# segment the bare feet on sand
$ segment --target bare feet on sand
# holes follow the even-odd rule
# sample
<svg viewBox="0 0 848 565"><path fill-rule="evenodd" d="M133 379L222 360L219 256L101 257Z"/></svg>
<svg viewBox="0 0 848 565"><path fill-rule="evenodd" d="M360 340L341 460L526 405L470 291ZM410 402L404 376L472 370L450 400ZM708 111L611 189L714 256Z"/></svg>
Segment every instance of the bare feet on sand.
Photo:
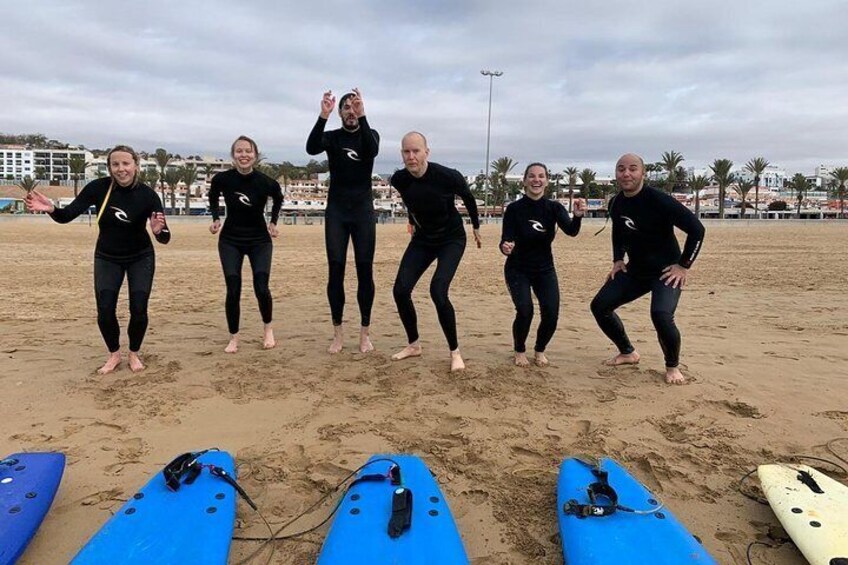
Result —
<svg viewBox="0 0 848 565"><path fill-rule="evenodd" d="M611 366L615 366L631 364L638 364L640 359L640 355L635 351L625 354L621 353L610 359L604 361L604 365Z"/></svg>
<svg viewBox="0 0 848 565"><path fill-rule="evenodd" d="M97 370L97 373L103 375L111 373L115 371L120 365L121 361L121 357L120 352L111 353L105 364Z"/></svg>
<svg viewBox="0 0 848 565"><path fill-rule="evenodd" d="M408 345L396 354L392 355L391 360L400 360L412 357L422 356L422 349L419 343L417 341Z"/></svg>
<svg viewBox="0 0 848 565"><path fill-rule="evenodd" d="M334 334L332 342L327 351L331 354L335 354L340 352L343 348L343 325L334 326Z"/></svg>
<svg viewBox="0 0 848 565"><path fill-rule="evenodd" d="M231 334L231 338L228 344L225 349L225 353L230 353L232 354L238 352L239 346L239 338L238 334Z"/></svg>
<svg viewBox="0 0 848 565"><path fill-rule="evenodd" d="M362 326L360 330L359 351L362 353L367 353L373 351L374 347L370 339L368 326Z"/></svg>
<svg viewBox="0 0 848 565"><path fill-rule="evenodd" d="M678 368L676 367L671 368L667 367L666 370L665 380L667 384L671 384L678 385L686 384L686 379Z"/></svg>
<svg viewBox="0 0 848 565"><path fill-rule="evenodd" d="M544 352L540 352L536 351L535 354L535 358L534 360L536 365L540 367L545 367L549 365L549 361Z"/></svg>
<svg viewBox="0 0 848 565"><path fill-rule="evenodd" d="M264 328L263 347L265 349L271 349L275 347L276 343L272 327L267 323Z"/></svg>
<svg viewBox="0 0 848 565"><path fill-rule="evenodd" d="M530 363L525 352L517 352L517 350L514 354L514 364L519 367L529 367Z"/></svg>
<svg viewBox="0 0 848 565"><path fill-rule="evenodd" d="M128 364L131 371L135 373L145 370L145 366L142 362L137 352L130 351L128 354Z"/></svg>
<svg viewBox="0 0 848 565"><path fill-rule="evenodd" d="M457 349L450 352L451 360L451 372L454 372L464 370L466 367L460 352L459 349Z"/></svg>

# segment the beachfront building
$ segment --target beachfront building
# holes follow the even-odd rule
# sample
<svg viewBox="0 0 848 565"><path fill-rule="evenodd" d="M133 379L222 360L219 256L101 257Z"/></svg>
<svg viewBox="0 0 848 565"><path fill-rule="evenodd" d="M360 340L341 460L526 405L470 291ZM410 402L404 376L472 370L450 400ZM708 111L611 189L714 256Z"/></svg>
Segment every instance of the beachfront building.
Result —
<svg viewBox="0 0 848 565"><path fill-rule="evenodd" d="M65 149L35 149L17 145L0 145L0 180L17 182L28 176L34 179L58 183L73 181L69 165L72 156L79 156L89 162L92 158L92 153L86 150L73 148Z"/></svg>

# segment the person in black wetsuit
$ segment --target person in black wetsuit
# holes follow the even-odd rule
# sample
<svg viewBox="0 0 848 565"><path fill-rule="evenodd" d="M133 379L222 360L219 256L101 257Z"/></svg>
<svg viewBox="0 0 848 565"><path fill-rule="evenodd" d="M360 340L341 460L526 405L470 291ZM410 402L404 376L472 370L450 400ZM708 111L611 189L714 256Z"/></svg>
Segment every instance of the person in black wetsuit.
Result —
<svg viewBox="0 0 848 565"><path fill-rule="evenodd" d="M263 348L272 349L276 344L271 322L273 301L269 286L273 247L272 239L278 236L277 224L283 199L279 183L254 169L259 153L255 141L245 136L239 136L231 147L231 154L235 168L216 174L212 179L209 194L209 204L213 219L210 229L211 234L220 233L218 247L226 285L226 295L225 308L228 327L231 338L224 352L235 353L239 349L240 302L242 283L242 267L245 256L249 257L253 278L253 286L264 325ZM220 219L219 200L222 195L225 201L227 217L222 229ZM271 221L266 226L265 211L268 198L272 199Z"/></svg>
<svg viewBox="0 0 848 565"><path fill-rule="evenodd" d="M507 258L504 269L506 283L516 309L516 315L512 328L514 344L514 361L517 366L524 367L529 366L525 342L529 332L533 314L532 290L538 299L541 318L535 345L535 363L539 366L549 365L545 350L557 327L560 303L559 285L551 247L558 226L567 235L574 237L579 233L585 208L582 199L574 200L574 218L572 219L563 205L544 196L549 182L547 167L541 163L532 163L526 167L524 175L524 188L525 196L507 206L503 219L500 249Z"/></svg>
<svg viewBox="0 0 848 565"><path fill-rule="evenodd" d="M393 289L394 298L408 338L408 345L392 357L393 361L421 355L416 313L412 300L412 291L427 268L436 260L437 265L430 287L430 295L436 307L439 321L448 343L451 357L451 371L463 370L465 366L459 350L454 309L448 297L449 288L465 249L466 235L463 220L455 206L455 197L461 198L469 214L477 247L482 247L476 202L463 176L458 171L428 161L429 151L425 137L417 132L409 132L402 139L402 155L405 168L394 173L390 182L399 192L408 211L412 237L401 261Z"/></svg>
<svg viewBox="0 0 848 565"><path fill-rule="evenodd" d="M306 149L311 156L326 151L329 163L330 181L325 217L325 239L329 270L327 292L334 329L334 337L328 351L337 354L343 346L344 277L348 245L352 239L358 283L357 297L361 320L359 350L364 353L374 350L369 335L371 313L375 292L373 273L376 233L371 180L374 160L379 150L379 136L376 130L371 129L366 118L363 100L358 88L342 97L339 102L339 112L343 127L329 132L324 131L330 114L335 106L335 98L330 91L324 93L319 117L307 140Z"/></svg>
<svg viewBox="0 0 848 565"><path fill-rule="evenodd" d="M171 235L165 220L162 203L154 190L138 181L139 157L132 148L119 144L107 154L109 176L88 183L79 194L67 207L57 208L43 195L36 191L30 192L25 201L29 211L46 212L58 223L69 223L94 205L97 211L97 223L99 230L94 259L94 279L98 325L110 354L105 364L97 372L103 375L115 371L121 364L120 343L120 329L116 313L118 297L125 275L128 281L130 317L128 327L129 345L128 366L135 373L145 368L138 354L148 326L148 305L155 269L155 252L146 228L148 222L157 241L167 245Z"/></svg>
<svg viewBox="0 0 848 565"><path fill-rule="evenodd" d="M617 308L651 292L651 315L665 359L666 372L665 381L670 384L684 384L685 379L678 367L681 342L680 335L674 321L674 314L689 271L701 248L705 231L702 224L693 213L666 193L644 185L644 162L638 155L625 154L617 161L616 178L620 191L610 203L609 213L612 223L613 265L605 283L591 303L591 310L602 331L612 340L619 350L619 354L605 362L608 366L639 363L640 356L629 340L621 321L615 312ZM687 234L682 254L674 232L675 226Z"/></svg>

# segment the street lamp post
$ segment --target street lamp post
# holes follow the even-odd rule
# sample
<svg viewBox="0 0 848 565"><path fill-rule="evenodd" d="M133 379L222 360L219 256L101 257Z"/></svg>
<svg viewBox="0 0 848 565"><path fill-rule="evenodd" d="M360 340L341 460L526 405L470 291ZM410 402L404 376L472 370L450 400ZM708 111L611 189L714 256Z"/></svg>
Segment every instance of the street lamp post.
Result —
<svg viewBox="0 0 848 565"><path fill-rule="evenodd" d="M499 71L481 70L481 75L488 76L490 80L489 97L488 109L487 128L486 161L485 159L485 199L484 206L486 209L486 216L489 217L488 205L488 201L490 189L489 171L490 151L491 114L492 105L493 78L502 76L503 72Z"/></svg>

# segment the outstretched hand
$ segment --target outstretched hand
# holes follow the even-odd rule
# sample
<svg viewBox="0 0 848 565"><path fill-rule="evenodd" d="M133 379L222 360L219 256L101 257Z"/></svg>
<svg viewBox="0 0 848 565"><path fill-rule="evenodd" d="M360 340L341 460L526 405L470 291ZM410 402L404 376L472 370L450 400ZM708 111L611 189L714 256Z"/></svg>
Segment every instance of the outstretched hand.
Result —
<svg viewBox="0 0 848 565"><path fill-rule="evenodd" d="M578 217L583 217L585 213L586 209L586 204L584 200L578 198L573 201L573 207L572 212L573 216Z"/></svg>
<svg viewBox="0 0 848 565"><path fill-rule="evenodd" d="M24 199L26 207L29 212L41 212L52 213L55 209L55 207L47 197L35 190L31 190Z"/></svg>
<svg viewBox="0 0 848 565"><path fill-rule="evenodd" d="M479 228L473 230L473 235L478 249L482 247L482 239L481 237Z"/></svg>
<svg viewBox="0 0 848 565"><path fill-rule="evenodd" d="M363 117L365 115L364 102L361 94L358 88L353 88L352 91L354 95L350 100L352 108L356 117L359 118Z"/></svg>
<svg viewBox="0 0 848 565"><path fill-rule="evenodd" d="M150 217L150 223L151 231L156 235L160 234L165 227L166 226L165 217L163 212L154 212Z"/></svg>
<svg viewBox="0 0 848 565"><path fill-rule="evenodd" d="M678 264L674 264L667 267L663 270L663 274L660 276L660 280L664 281L665 285L674 288L678 288L682 289L685 285L688 273L688 269Z"/></svg>
<svg viewBox="0 0 848 565"><path fill-rule="evenodd" d="M336 99L333 95L331 90L327 90L323 95L321 102L321 106L320 114L323 119L328 119L330 115L335 107Z"/></svg>

